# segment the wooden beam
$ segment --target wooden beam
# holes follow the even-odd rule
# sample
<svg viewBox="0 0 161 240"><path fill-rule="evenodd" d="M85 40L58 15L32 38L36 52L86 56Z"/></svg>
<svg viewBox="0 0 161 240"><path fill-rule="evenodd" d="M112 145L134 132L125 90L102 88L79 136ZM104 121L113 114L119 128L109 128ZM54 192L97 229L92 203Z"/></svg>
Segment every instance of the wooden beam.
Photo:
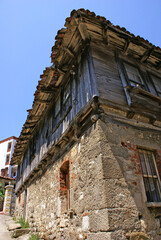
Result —
<svg viewBox="0 0 161 240"><path fill-rule="evenodd" d="M27 123L30 119L31 121L33 120L40 120L38 119L42 116L41 115L39 116L33 115L29 115L27 121ZM38 121L36 121L36 122L37 122ZM30 123L31 123L31 122L30 121ZM32 121L32 123L33 123L33 122Z"/></svg>
<svg viewBox="0 0 161 240"><path fill-rule="evenodd" d="M26 125L28 126L24 125L24 129L34 128L36 126L34 125Z"/></svg>
<svg viewBox="0 0 161 240"><path fill-rule="evenodd" d="M147 60L150 56L154 49L153 47L148 49L144 52L144 53L140 60L142 63L146 62Z"/></svg>
<svg viewBox="0 0 161 240"><path fill-rule="evenodd" d="M156 69L159 70L161 67L161 61L156 65Z"/></svg>
<svg viewBox="0 0 161 240"><path fill-rule="evenodd" d="M42 103L49 104L51 102L47 100L38 99L34 101L37 103Z"/></svg>
<svg viewBox="0 0 161 240"><path fill-rule="evenodd" d="M51 87L53 88L45 87L47 88L43 87L40 89L41 92L51 94L49 93L53 93L57 88Z"/></svg>
<svg viewBox="0 0 161 240"><path fill-rule="evenodd" d="M32 133L29 132L27 133L21 133L21 136L28 136Z"/></svg>
<svg viewBox="0 0 161 240"><path fill-rule="evenodd" d="M103 41L107 46L109 42L108 41L108 27L107 24L104 28L103 26Z"/></svg>
<svg viewBox="0 0 161 240"><path fill-rule="evenodd" d="M57 67L58 72L62 75L65 75L66 71L65 73L62 69L58 68Z"/></svg>
<svg viewBox="0 0 161 240"><path fill-rule="evenodd" d="M135 113L136 112L130 111L128 111L126 116L128 119L132 119L134 117Z"/></svg>
<svg viewBox="0 0 161 240"><path fill-rule="evenodd" d="M130 44L130 39L128 38L125 42L124 48L123 51L126 55L127 54L128 48Z"/></svg>
<svg viewBox="0 0 161 240"><path fill-rule="evenodd" d="M63 49L70 57L74 58L74 55L72 51L68 48L64 46L63 45Z"/></svg>
<svg viewBox="0 0 161 240"><path fill-rule="evenodd" d="M86 42L90 41L90 36L85 23L81 22L80 24L79 22L78 29L83 40Z"/></svg>

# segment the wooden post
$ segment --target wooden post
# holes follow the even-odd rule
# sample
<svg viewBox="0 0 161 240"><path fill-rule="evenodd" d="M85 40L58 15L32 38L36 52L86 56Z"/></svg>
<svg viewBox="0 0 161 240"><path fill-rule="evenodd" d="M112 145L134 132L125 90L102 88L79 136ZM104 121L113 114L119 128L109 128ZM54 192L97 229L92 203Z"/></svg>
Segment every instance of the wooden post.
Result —
<svg viewBox="0 0 161 240"><path fill-rule="evenodd" d="M13 190L14 186L9 183L10 184L5 187L6 189L5 193L5 197L3 211L6 215L10 215L11 202Z"/></svg>

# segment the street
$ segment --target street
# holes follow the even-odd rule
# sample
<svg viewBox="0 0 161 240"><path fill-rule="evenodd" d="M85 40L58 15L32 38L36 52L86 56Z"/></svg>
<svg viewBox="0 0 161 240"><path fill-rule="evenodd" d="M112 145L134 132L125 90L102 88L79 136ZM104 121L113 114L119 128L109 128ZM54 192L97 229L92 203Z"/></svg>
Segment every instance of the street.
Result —
<svg viewBox="0 0 161 240"><path fill-rule="evenodd" d="M10 218L11 220L11 217L4 215L0 214L0 240L12 240L12 239L8 230L7 229L5 221L9 220Z"/></svg>

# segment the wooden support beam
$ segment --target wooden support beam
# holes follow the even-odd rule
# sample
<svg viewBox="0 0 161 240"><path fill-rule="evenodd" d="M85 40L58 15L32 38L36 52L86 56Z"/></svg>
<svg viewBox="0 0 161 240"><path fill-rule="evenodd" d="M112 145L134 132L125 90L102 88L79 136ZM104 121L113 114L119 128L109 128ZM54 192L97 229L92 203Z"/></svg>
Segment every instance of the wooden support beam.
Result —
<svg viewBox="0 0 161 240"><path fill-rule="evenodd" d="M125 42L124 48L123 51L126 55L127 54L128 48L130 44L130 39L128 38Z"/></svg>
<svg viewBox="0 0 161 240"><path fill-rule="evenodd" d="M154 124L156 120L156 117L155 116L151 116L149 119L149 122L150 124Z"/></svg>
<svg viewBox="0 0 161 240"><path fill-rule="evenodd" d="M132 119L134 117L135 113L136 112L130 111L128 111L126 116L128 119Z"/></svg>
<svg viewBox="0 0 161 240"><path fill-rule="evenodd" d="M49 104L51 102L47 100L38 99L34 101L37 103L42 103Z"/></svg>
<svg viewBox="0 0 161 240"><path fill-rule="evenodd" d="M74 55L72 51L68 48L64 46L63 45L63 49L70 57L74 58Z"/></svg>
<svg viewBox="0 0 161 240"><path fill-rule="evenodd" d="M33 128L36 126L34 125L26 125L28 126L24 125L24 129L28 129Z"/></svg>
<svg viewBox="0 0 161 240"><path fill-rule="evenodd" d="M66 72L59 68L57 68L58 72L62 75L65 75Z"/></svg>
<svg viewBox="0 0 161 240"><path fill-rule="evenodd" d="M159 70L161 67L161 61L156 65L156 69Z"/></svg>
<svg viewBox="0 0 161 240"><path fill-rule="evenodd" d="M154 49L153 47L148 49L144 52L144 53L140 60L142 63L147 61L147 60L150 56Z"/></svg>
<svg viewBox="0 0 161 240"><path fill-rule="evenodd" d="M27 109L29 110L25 110L30 113L32 110L33 109Z"/></svg>
<svg viewBox="0 0 161 240"><path fill-rule="evenodd" d="M80 24L79 22L78 29L83 40L86 42L90 41L90 36L85 23L81 22Z"/></svg>
<svg viewBox="0 0 161 240"><path fill-rule="evenodd" d="M31 120L40 120L38 119L42 116L30 115L28 116L28 120L26 121Z"/></svg>
<svg viewBox="0 0 161 240"><path fill-rule="evenodd" d="M108 26L105 26L103 29L103 41L107 46L109 42L108 39Z"/></svg>
<svg viewBox="0 0 161 240"><path fill-rule="evenodd" d="M63 137L63 141L68 142L69 142L69 137L65 136Z"/></svg>
<svg viewBox="0 0 161 240"><path fill-rule="evenodd" d="M21 133L21 136L28 136L32 133L29 132L27 133Z"/></svg>
<svg viewBox="0 0 161 240"><path fill-rule="evenodd" d="M47 88L43 87L39 90L43 93L48 93L48 94L52 93L56 90L58 89L53 87L52 88L46 87Z"/></svg>

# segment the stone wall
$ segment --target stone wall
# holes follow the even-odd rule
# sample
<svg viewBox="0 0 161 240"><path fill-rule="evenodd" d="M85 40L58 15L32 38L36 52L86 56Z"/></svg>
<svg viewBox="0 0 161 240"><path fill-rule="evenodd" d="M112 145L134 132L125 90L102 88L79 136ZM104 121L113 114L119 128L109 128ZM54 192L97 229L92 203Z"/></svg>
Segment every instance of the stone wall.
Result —
<svg viewBox="0 0 161 240"><path fill-rule="evenodd" d="M145 131L138 128L116 122L105 118L103 122L100 120L87 130L80 139L80 142L76 143L66 154L49 166L47 170L43 171L41 177L38 177L27 189L27 203L25 207L25 192L21 193L21 197L17 195L15 216L19 218L24 216L24 208L26 208L26 218L35 232L39 232L42 239L64 239L113 240L124 240L129 238L130 234L134 231L147 233L154 240L160 230L159 216L161 215L161 211L149 210L146 205L146 200L139 159L137 153L137 145L156 149L160 149L161 136L156 131ZM61 170L65 163L69 163L69 192L63 196L68 196L66 207L62 198L62 190L67 191L67 180L62 181Z"/></svg>

